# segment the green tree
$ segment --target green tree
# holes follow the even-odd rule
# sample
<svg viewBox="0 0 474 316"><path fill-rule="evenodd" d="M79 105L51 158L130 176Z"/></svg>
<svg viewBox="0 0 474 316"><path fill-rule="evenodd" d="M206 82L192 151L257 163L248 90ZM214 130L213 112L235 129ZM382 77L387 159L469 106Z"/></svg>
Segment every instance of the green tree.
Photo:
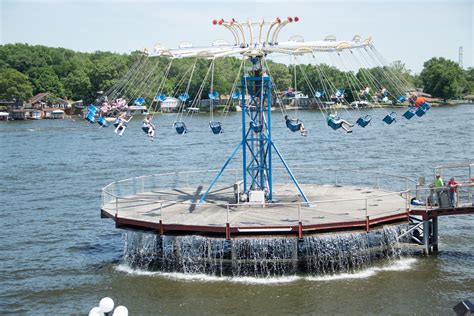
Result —
<svg viewBox="0 0 474 316"><path fill-rule="evenodd" d="M465 93L468 94L474 94L474 67L471 67L465 71L466 79L466 86Z"/></svg>
<svg viewBox="0 0 474 316"><path fill-rule="evenodd" d="M461 93L466 84L466 75L465 73L456 62L441 57L439 58L433 58L424 63L424 68L420 74L420 78L423 84L424 91L436 97L442 98L446 101L448 99L457 98L461 96Z"/></svg>
<svg viewBox="0 0 474 316"><path fill-rule="evenodd" d="M91 92L91 88L92 86L90 80L88 76L84 71L80 70L75 70L69 74L63 81L66 94L74 100L82 99L90 96Z"/></svg>
<svg viewBox="0 0 474 316"><path fill-rule="evenodd" d="M29 81L27 76L14 69L10 68L4 68L0 70L0 99L5 100L13 100L11 99L23 100L25 101L31 98L33 94L33 88Z"/></svg>
<svg viewBox="0 0 474 316"><path fill-rule="evenodd" d="M61 81L51 66L45 66L43 67L34 67L29 69L27 73L30 78L34 88L34 93L46 92L50 92L57 96L64 96L64 89L63 85Z"/></svg>

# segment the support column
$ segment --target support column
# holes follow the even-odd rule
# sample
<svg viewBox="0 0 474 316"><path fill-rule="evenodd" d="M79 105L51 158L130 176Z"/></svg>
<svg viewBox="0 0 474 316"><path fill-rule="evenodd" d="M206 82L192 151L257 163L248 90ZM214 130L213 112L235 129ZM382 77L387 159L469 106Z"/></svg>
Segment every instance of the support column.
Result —
<svg viewBox="0 0 474 316"><path fill-rule="evenodd" d="M424 219L423 222L423 241L424 249L423 251L425 255L429 255L431 253L429 240L430 234L430 223L429 219Z"/></svg>
<svg viewBox="0 0 474 316"><path fill-rule="evenodd" d="M433 233L432 234L432 241L433 251L435 254L438 253L438 217L434 217L432 220Z"/></svg>

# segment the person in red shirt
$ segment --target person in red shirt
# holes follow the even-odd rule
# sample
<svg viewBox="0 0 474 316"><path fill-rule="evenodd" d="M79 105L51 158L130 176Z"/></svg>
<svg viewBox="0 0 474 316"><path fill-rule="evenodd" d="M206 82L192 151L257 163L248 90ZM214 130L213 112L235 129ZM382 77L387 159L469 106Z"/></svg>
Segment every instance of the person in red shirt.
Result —
<svg viewBox="0 0 474 316"><path fill-rule="evenodd" d="M451 207L455 207L456 203L456 197L458 189L459 183L455 181L454 177L452 177L447 184L449 188L449 202Z"/></svg>

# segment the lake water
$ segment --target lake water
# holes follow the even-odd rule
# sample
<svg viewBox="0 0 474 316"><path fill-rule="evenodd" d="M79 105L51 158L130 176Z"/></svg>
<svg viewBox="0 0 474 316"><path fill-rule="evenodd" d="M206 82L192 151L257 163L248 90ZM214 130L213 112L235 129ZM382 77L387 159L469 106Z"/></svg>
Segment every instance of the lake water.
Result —
<svg viewBox="0 0 474 316"><path fill-rule="evenodd" d="M431 257L416 256L374 266L357 274L314 277L291 276L278 279L233 279L133 271L123 263L123 231L115 229L113 221L99 219L100 188L115 180L166 171L218 168L237 145L240 137L240 113L231 113L224 121L225 134L214 136L208 126L209 116L202 114L186 120L190 133L184 136L177 135L171 126L176 117L171 114L154 118L158 126L157 139L153 143L141 132L139 119L132 121L122 138L114 134L112 128L101 129L82 120L57 120L0 122L0 286L0 314L86 314L102 297L109 296L118 304L127 306L132 315L166 314L424 314L451 314L453 306L463 299L474 297L474 216L440 217L440 254ZM285 128L281 113L273 112L273 138L291 166L306 165L369 169L431 179L434 166L444 163L474 161L474 105L432 108L423 118L401 119L402 109L397 109L400 119L389 127L380 121L391 109L378 109L359 111L340 111L341 115L353 121L367 112L374 117L372 125L365 128L355 128L352 134L332 130L326 126L324 116L318 112L290 112L301 117L309 131L308 137L301 137Z"/></svg>

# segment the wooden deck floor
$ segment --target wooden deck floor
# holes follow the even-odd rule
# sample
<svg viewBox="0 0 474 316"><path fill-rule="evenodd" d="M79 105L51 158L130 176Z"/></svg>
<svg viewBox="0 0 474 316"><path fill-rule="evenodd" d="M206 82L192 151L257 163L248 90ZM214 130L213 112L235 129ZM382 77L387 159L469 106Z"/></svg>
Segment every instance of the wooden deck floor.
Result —
<svg viewBox="0 0 474 316"><path fill-rule="evenodd" d="M313 225L357 221L365 220L368 215L371 220L391 215L406 214L406 200L398 194L380 190L351 187L339 187L331 185L302 185L303 190L313 205L298 207L297 203L302 201L301 197L296 194L294 185L274 185L274 195L275 203L262 205L245 205L233 206L228 209L226 205L235 203L232 187L224 187L216 188L208 197L205 204L195 204L202 193L200 188L186 188L165 190L142 193L117 200L103 205L102 211L106 216L139 221L145 223L163 223L169 225L190 225L214 227L225 227L227 222L233 227L285 227L297 225L300 219L303 225Z"/></svg>

